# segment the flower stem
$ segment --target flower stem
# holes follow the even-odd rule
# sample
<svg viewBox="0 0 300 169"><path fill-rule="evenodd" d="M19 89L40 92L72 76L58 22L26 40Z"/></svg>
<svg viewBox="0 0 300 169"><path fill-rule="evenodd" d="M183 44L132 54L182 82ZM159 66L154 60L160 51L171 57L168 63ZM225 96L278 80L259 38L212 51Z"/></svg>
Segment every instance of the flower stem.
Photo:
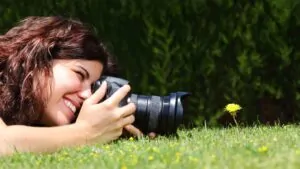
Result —
<svg viewBox="0 0 300 169"><path fill-rule="evenodd" d="M237 127L239 127L239 126L236 120L235 116L233 116L233 119Z"/></svg>

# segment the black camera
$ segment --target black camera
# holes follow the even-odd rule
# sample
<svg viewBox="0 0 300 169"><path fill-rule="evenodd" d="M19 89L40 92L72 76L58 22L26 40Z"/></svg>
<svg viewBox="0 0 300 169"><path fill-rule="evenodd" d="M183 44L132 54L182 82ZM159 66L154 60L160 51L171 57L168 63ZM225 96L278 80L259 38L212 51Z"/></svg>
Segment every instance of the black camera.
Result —
<svg viewBox="0 0 300 169"><path fill-rule="evenodd" d="M169 94L171 95L167 96L155 96L151 95L149 96L130 93L121 101L119 106L122 106L132 102L136 105L135 120L133 125L139 129L144 133L154 132L158 134L163 135L175 134L179 125L182 123L183 119L185 101L183 99L190 94L187 92L177 92ZM107 91L105 97L102 99L104 100L110 97L117 90L124 85L130 83L127 80L120 78L109 76L103 76L93 84L92 89L94 93L101 85L105 80L107 83Z"/></svg>

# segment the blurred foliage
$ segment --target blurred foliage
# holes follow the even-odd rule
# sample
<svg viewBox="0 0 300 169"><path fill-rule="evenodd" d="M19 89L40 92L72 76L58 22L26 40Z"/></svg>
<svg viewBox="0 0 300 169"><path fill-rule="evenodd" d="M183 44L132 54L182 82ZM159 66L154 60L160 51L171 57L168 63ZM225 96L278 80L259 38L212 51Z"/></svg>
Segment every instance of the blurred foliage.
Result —
<svg viewBox="0 0 300 169"><path fill-rule="evenodd" d="M211 125L225 124L232 122L223 109L226 104L232 102L240 104L243 108L237 117L239 121L250 124L257 121L268 123L278 121L282 123L300 120L300 96L298 88L300 81L299 77L300 73L300 55L299 51L300 43L298 30L300 26L300 5L298 1L288 0L276 0L272 1L260 0L256 1L250 0L187 0L183 1L177 0L162 1L158 0L87 0L83 1L77 0L33 0L27 1L19 0L0 0L0 31L3 33L21 19L30 15L61 15L80 19L94 27L95 32L102 38L119 63L121 76L129 80L135 93L151 95L167 95L171 92L178 91L187 91L191 93L186 111L186 122L201 125L205 122Z"/></svg>

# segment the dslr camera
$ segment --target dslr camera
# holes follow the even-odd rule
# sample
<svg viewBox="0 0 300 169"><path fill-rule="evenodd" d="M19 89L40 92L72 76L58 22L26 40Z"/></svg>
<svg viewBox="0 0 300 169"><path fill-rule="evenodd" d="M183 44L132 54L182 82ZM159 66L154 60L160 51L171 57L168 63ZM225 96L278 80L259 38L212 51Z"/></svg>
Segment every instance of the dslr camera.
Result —
<svg viewBox="0 0 300 169"><path fill-rule="evenodd" d="M186 101L184 100L186 96L191 95L187 92L175 92L168 95L169 96L141 95L132 93L128 93L128 95L123 98L119 105L120 106L127 105L130 101L136 105L136 111L134 115L135 117L135 122L132 124L139 129L144 133L154 132L161 135L165 135L176 134L178 126L182 124L184 112L184 106ZM121 78L110 76L103 76L93 84L92 89L94 93L101 85L105 80L107 83L107 89L106 94L102 100L104 100L108 98L121 87L126 84L129 84L129 81Z"/></svg>

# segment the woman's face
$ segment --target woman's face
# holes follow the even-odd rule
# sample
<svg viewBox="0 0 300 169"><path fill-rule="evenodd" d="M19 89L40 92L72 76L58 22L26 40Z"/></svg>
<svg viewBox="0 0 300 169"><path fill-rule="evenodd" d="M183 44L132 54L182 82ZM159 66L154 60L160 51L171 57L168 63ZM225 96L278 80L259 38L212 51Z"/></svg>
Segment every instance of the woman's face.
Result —
<svg viewBox="0 0 300 169"><path fill-rule="evenodd" d="M74 59L66 60L62 60L58 59L53 61L53 72L52 85L50 91L50 95L46 104L46 108L41 121L42 124L51 126L56 125L63 125L71 123L75 118L75 113L81 106L84 100L91 96L91 87L92 83L99 79L102 72L103 66L100 62L96 61Z"/></svg>

